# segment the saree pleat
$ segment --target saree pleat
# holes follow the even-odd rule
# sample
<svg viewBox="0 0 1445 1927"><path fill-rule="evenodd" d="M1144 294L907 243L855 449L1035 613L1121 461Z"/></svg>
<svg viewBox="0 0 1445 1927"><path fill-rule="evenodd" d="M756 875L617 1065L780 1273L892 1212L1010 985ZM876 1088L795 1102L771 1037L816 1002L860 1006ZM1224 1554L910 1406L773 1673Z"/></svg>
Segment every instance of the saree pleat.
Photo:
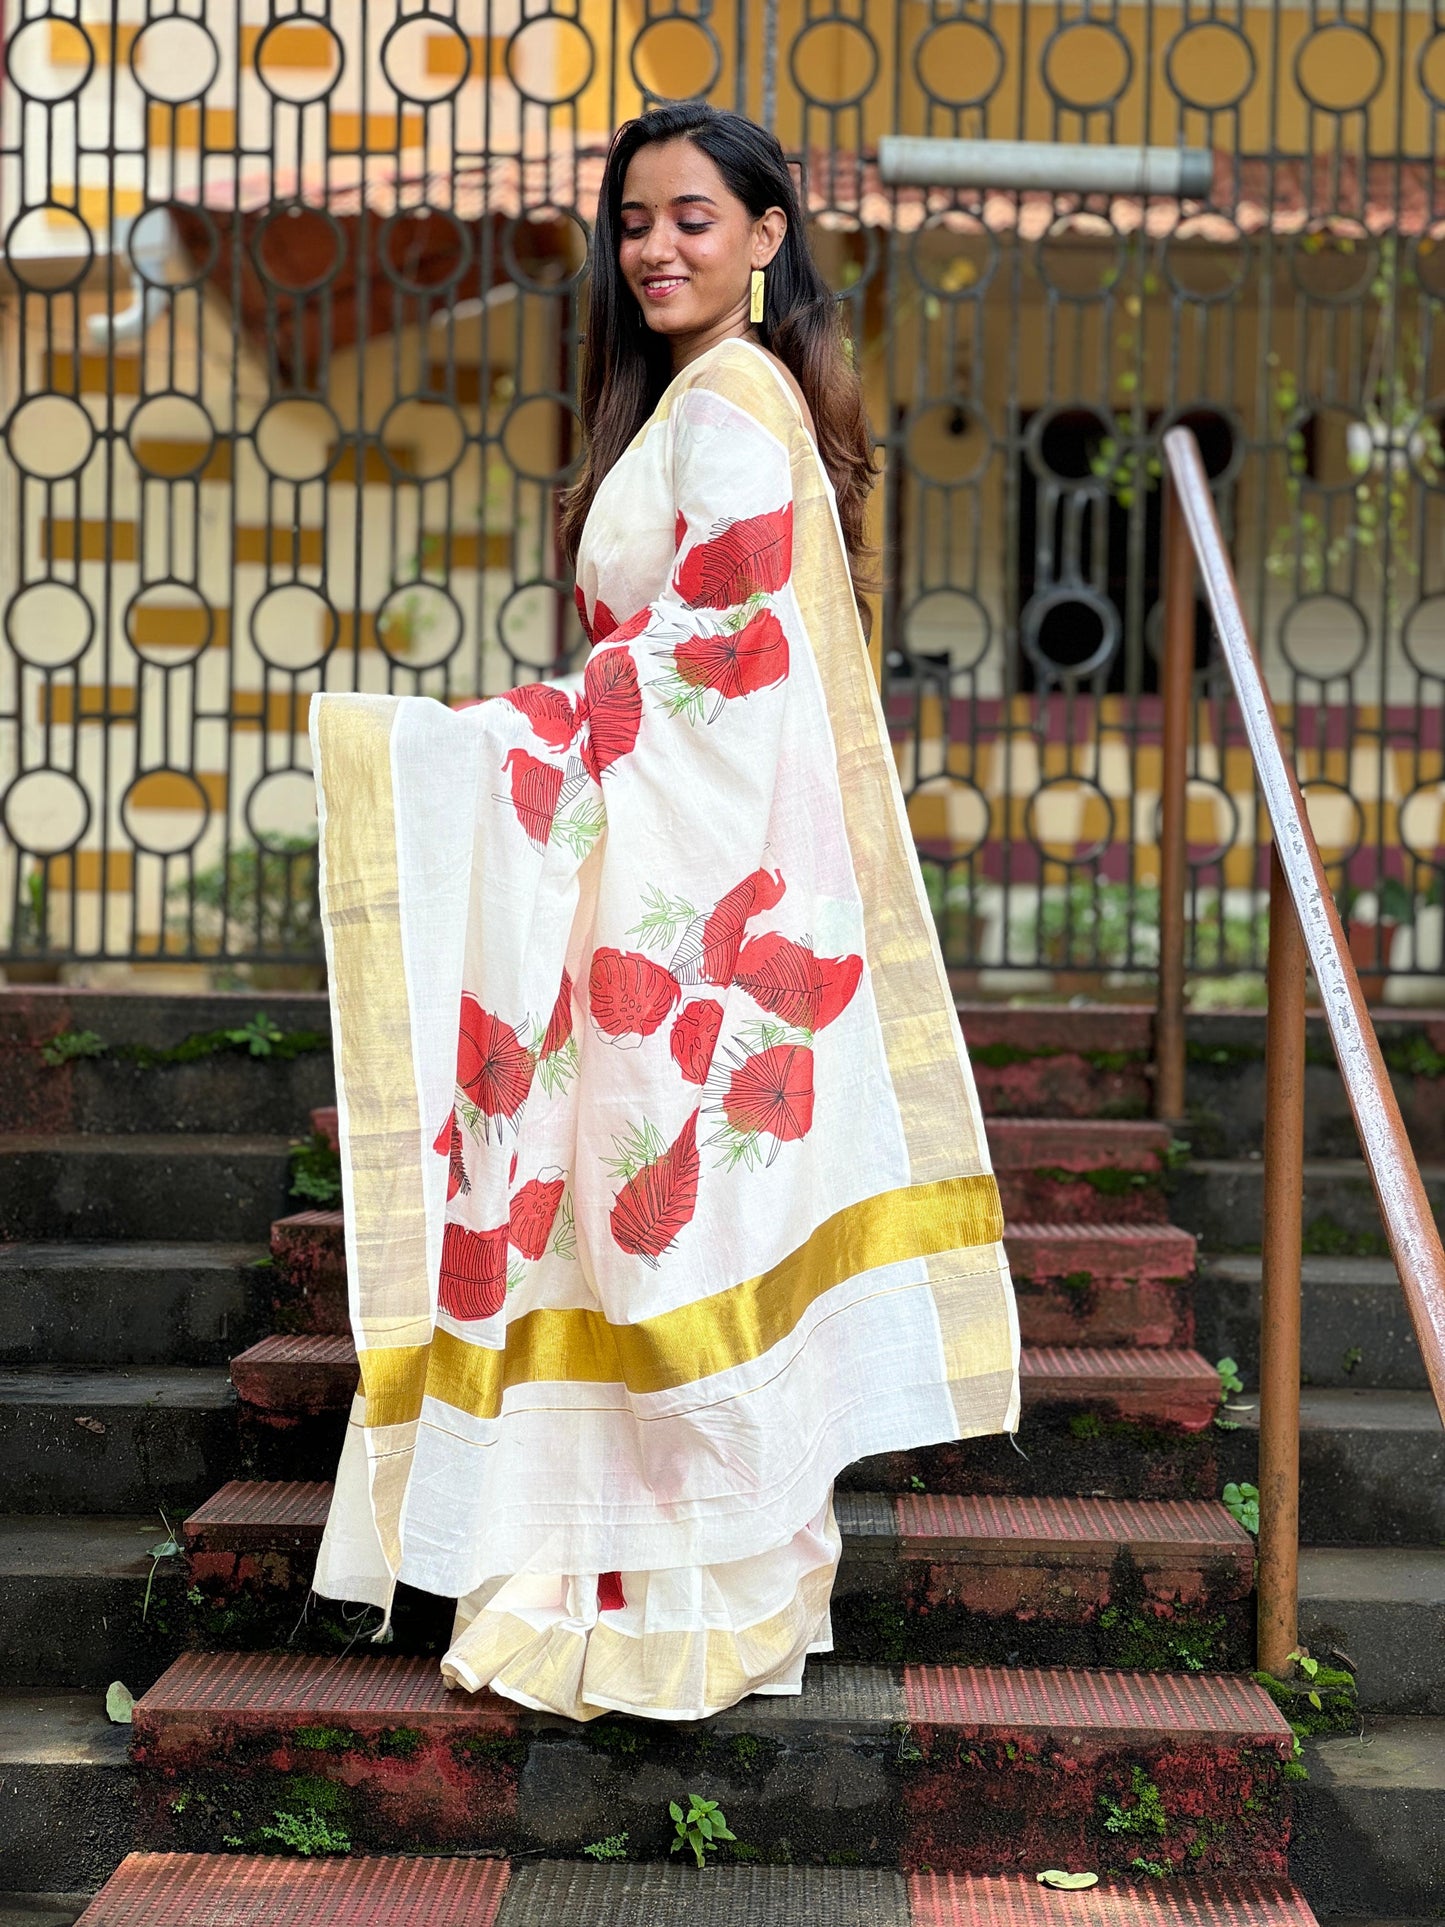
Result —
<svg viewBox="0 0 1445 1927"><path fill-rule="evenodd" d="M1018 1333L982 1123L856 612L831 489L786 385L761 351L735 340L685 369L597 494L578 561L578 604L593 644L584 673L455 711L424 699L321 696L311 712L321 816L322 901L334 1007L350 1301L362 1376L318 1566L317 1591L389 1609L398 1580L459 1600L447 1678L582 1719L612 1708L663 1718L700 1718L753 1691L797 1691L806 1654L829 1647L828 1601L839 1552L830 1488L842 1466L868 1455L1016 1426Z"/></svg>

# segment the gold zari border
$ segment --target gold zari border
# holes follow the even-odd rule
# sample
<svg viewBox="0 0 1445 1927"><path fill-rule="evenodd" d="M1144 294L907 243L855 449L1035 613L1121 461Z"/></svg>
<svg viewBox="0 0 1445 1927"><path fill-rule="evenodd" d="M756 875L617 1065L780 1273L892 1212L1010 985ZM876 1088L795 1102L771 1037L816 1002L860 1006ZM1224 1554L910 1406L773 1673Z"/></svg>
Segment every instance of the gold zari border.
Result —
<svg viewBox="0 0 1445 1927"><path fill-rule="evenodd" d="M790 1334L813 1303L842 1282L899 1262L999 1242L1003 1217L996 1180L990 1173L901 1187L842 1209L819 1226L800 1247L766 1272L698 1301L632 1324L614 1325L593 1308L537 1309L508 1325L504 1349L482 1347L439 1329L428 1346L373 1348L360 1353L367 1428L414 1420L427 1396L478 1418L496 1419L508 1388L540 1382L619 1384L635 1395L671 1390L706 1379L762 1356Z"/></svg>

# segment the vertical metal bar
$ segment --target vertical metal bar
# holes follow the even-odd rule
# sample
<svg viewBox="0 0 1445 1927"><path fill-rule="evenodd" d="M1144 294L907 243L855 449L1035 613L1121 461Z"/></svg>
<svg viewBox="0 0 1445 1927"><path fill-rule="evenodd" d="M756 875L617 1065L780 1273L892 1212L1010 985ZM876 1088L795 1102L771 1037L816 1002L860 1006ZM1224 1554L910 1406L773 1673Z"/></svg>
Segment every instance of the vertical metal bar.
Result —
<svg viewBox="0 0 1445 1927"><path fill-rule="evenodd" d="M1161 686L1162 692L1159 982L1155 1040L1156 1062L1155 1109L1161 1119L1180 1119L1185 1113L1185 898L1187 879L1187 755L1194 652L1194 556L1176 489L1166 484L1164 511L1164 624Z"/></svg>
<svg viewBox="0 0 1445 1927"><path fill-rule="evenodd" d="M1266 1070L1259 1458L1258 1664L1277 1678L1286 1674L1297 1643L1302 1208L1304 1133L1305 1017L1306 948L1279 858L1277 841L1271 845Z"/></svg>

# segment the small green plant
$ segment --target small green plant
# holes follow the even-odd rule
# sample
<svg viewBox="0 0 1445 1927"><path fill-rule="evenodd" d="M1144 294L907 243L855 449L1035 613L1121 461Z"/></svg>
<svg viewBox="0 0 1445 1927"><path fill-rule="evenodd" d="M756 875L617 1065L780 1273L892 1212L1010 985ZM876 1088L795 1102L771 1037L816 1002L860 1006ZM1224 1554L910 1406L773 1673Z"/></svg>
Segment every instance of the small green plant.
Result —
<svg viewBox="0 0 1445 1927"><path fill-rule="evenodd" d="M674 1822L676 1835L670 1849L673 1854L687 1849L693 1853L697 1867L701 1869L706 1865L706 1854L716 1851L719 1842L732 1842L737 1838L727 1826L725 1814L717 1803L692 1793L686 1813L678 1801L669 1802L669 1812Z"/></svg>
<svg viewBox="0 0 1445 1927"><path fill-rule="evenodd" d="M582 1850L584 1855L600 1862L621 1861L626 1859L629 1835L624 1831L585 1845Z"/></svg>
<svg viewBox="0 0 1445 1927"><path fill-rule="evenodd" d="M40 1046L40 1055L47 1066L57 1068L75 1060L98 1057L104 1054L106 1047L98 1034L89 1030L77 1031L62 1031Z"/></svg>
<svg viewBox="0 0 1445 1927"><path fill-rule="evenodd" d="M239 1835L224 1835L224 1844L235 1849L250 1845L273 1848L307 1857L331 1854L348 1854L351 1850L351 1840L348 1832L309 1806L297 1812L275 1810L272 1822L258 1828L249 1842Z"/></svg>
<svg viewBox="0 0 1445 1927"><path fill-rule="evenodd" d="M1219 1360L1216 1367L1220 1381L1220 1393L1221 1403L1231 1396L1241 1393L1245 1388L1239 1373L1237 1362L1231 1357L1226 1357Z"/></svg>
<svg viewBox="0 0 1445 1927"><path fill-rule="evenodd" d="M1161 1878L1169 1877L1174 1870L1166 1863L1137 1856L1129 1862L1130 1869L1152 1877Z"/></svg>
<svg viewBox="0 0 1445 1927"><path fill-rule="evenodd" d="M1127 1806L1110 1794L1100 1793L1099 1803L1104 1812L1105 1831L1115 1834L1163 1834L1167 1831L1168 1819L1158 1787L1150 1780L1144 1768L1136 1765L1132 1768L1130 1792L1133 1802Z"/></svg>
<svg viewBox="0 0 1445 1927"><path fill-rule="evenodd" d="M1222 1502L1231 1515L1248 1533L1257 1538L1259 1530L1259 1492L1255 1485L1248 1483L1237 1483L1232 1481L1225 1486L1222 1495Z"/></svg>
<svg viewBox="0 0 1445 1927"><path fill-rule="evenodd" d="M909 1489L916 1493L926 1493L926 1483L921 1476L915 1473L909 1476Z"/></svg>
<svg viewBox="0 0 1445 1927"><path fill-rule="evenodd" d="M1342 1364L1343 1373L1347 1376L1351 1376L1362 1362L1363 1356L1362 1349L1358 1346L1350 1346L1343 1355Z"/></svg>
<svg viewBox="0 0 1445 1927"><path fill-rule="evenodd" d="M1309 1681L1314 1682L1319 1674L1319 1662L1310 1655L1307 1649L1297 1647L1288 1656L1288 1660L1298 1666L1300 1670ZM1312 1707L1317 1710L1322 1709L1322 1700L1317 1690L1312 1685L1307 1697Z"/></svg>
<svg viewBox="0 0 1445 1927"><path fill-rule="evenodd" d="M145 1622L149 1610L156 1572L162 1562L178 1556L181 1551L181 1546L163 1511L160 1515L168 1537L148 1550L151 1563L142 1604L141 1619Z"/></svg>
<svg viewBox="0 0 1445 1927"><path fill-rule="evenodd" d="M342 1192L339 1155L326 1138L318 1132L309 1139L294 1145L290 1150L291 1178L290 1195L322 1207L333 1206L341 1201Z"/></svg>
<svg viewBox="0 0 1445 1927"><path fill-rule="evenodd" d="M234 1046L245 1048L252 1057L269 1057L284 1038L284 1032L263 1013L259 1013L244 1025L225 1031L226 1040Z"/></svg>

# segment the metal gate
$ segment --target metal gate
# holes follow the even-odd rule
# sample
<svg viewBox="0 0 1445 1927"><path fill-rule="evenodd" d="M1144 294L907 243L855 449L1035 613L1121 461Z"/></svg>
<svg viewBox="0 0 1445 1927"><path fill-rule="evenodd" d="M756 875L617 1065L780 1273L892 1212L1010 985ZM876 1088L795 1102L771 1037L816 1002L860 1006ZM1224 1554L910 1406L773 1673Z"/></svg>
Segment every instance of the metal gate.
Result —
<svg viewBox="0 0 1445 1927"><path fill-rule="evenodd" d="M525 0L7 0L0 128L0 606L0 957L19 963L174 957L233 967L316 957L315 831L304 721L318 688L473 696L566 666L581 643L555 544L554 502L579 453L573 400L587 234L609 128L660 100L704 95L773 124L800 167L815 247L846 314L886 470L877 501L883 672L902 776L949 960L960 969L1148 970L1157 926L1159 433L1183 419L1200 434L1319 836L1370 967L1441 975L1445 662L1445 365L1438 327L1445 295L1445 0L1144 0L575 0L547 8ZM871 156L889 132L1208 146L1215 184L1205 204L884 189ZM1259 962L1264 830L1201 616L1190 813L1195 968L1219 973Z"/></svg>

